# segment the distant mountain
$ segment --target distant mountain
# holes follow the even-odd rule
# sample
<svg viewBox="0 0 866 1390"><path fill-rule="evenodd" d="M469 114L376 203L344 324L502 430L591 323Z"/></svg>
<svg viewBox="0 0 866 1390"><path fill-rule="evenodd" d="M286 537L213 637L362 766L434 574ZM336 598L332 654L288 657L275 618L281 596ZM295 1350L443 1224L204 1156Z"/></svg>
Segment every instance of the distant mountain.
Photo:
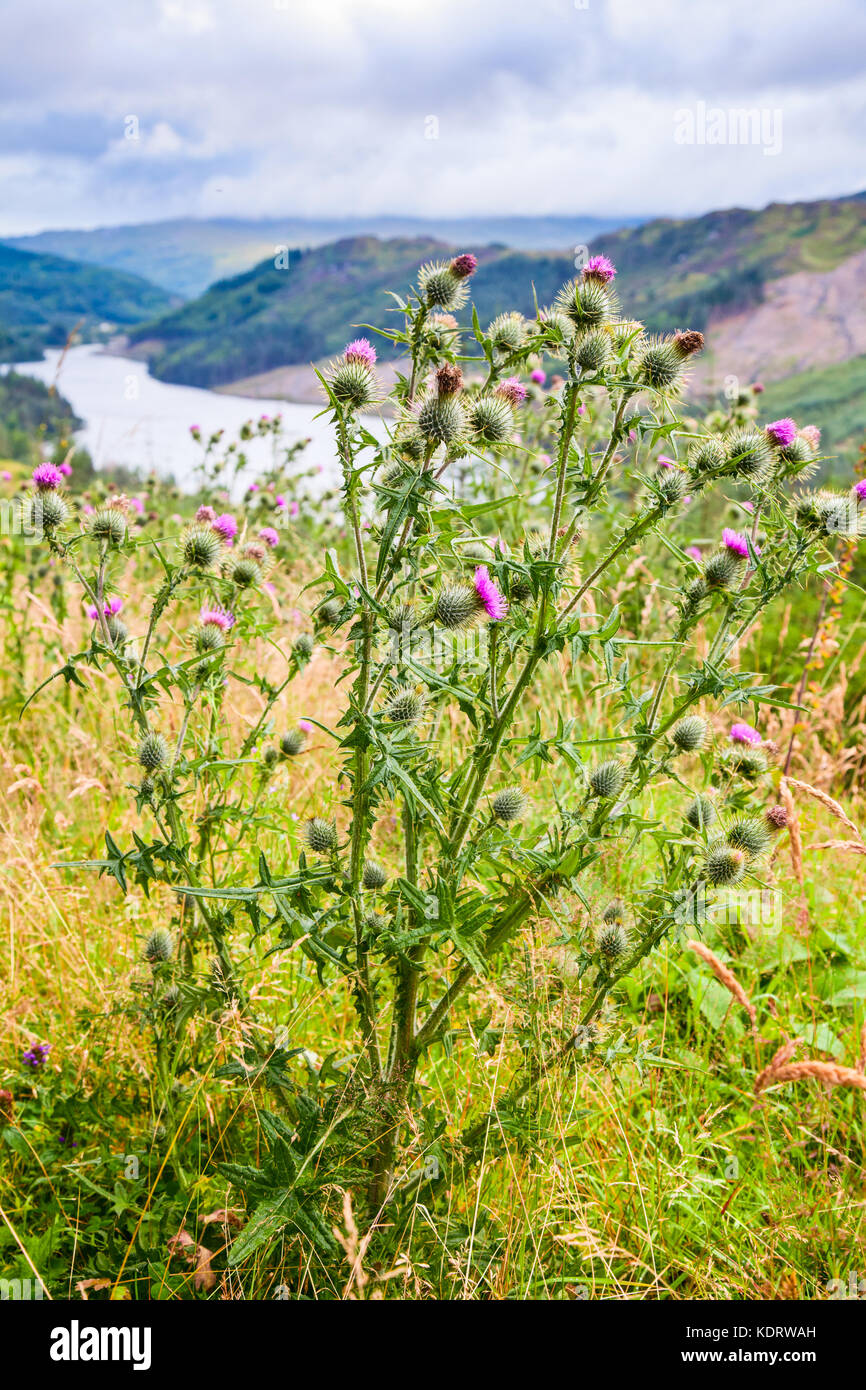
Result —
<svg viewBox="0 0 866 1390"><path fill-rule="evenodd" d="M708 388L732 371L777 378L866 352L857 335L866 328L857 291L866 268L866 196L804 204L773 205L759 212L737 209L680 221L660 219L640 227L608 233L594 245L613 258L619 270L617 282L625 309L656 331L687 326L707 331L709 345L696 379ZM350 238L289 256L288 268L278 269L271 258L242 275L215 284L200 298L132 331L130 338L162 379L213 388L288 365L319 360L339 350L353 326L365 323L387 325L389 303L385 290L402 290L424 260L450 254L452 248L429 238L396 238L384 241L371 236ZM535 300L543 306L574 271L574 253L534 252L462 242L477 252L480 266L472 280L472 298L483 324L511 306L531 315ZM790 299L810 307L810 320L791 327Z"/></svg>
<svg viewBox="0 0 866 1390"><path fill-rule="evenodd" d="M496 243L520 249L560 249L582 245L614 228L636 225L642 219L578 217L487 217L452 219L383 216L326 220L286 218L245 221L230 219L188 219L87 230L51 230L34 235L7 239L7 244L30 252L49 253L133 273L187 299L199 295L215 281L240 274L277 253L278 248L307 249L350 237L369 236L416 239L428 236L454 245Z"/></svg>
<svg viewBox="0 0 866 1390"><path fill-rule="evenodd" d="M146 318L162 314L176 302L170 294L135 275L79 264L59 257L25 252L0 243L0 361L22 361L41 357L43 347L63 345L72 329L79 326L82 337L89 338L123 330Z"/></svg>

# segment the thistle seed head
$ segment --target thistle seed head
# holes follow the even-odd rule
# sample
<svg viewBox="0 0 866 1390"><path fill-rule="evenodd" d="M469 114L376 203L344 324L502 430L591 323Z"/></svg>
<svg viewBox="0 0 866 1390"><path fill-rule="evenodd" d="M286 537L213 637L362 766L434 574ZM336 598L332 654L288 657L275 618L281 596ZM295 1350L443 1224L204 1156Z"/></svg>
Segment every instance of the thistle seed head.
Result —
<svg viewBox="0 0 866 1390"><path fill-rule="evenodd" d="M466 277L454 272L453 264L443 262L425 264L419 272L418 280L419 294L429 308L450 310L463 306L468 296L468 288L464 282Z"/></svg>
<svg viewBox="0 0 866 1390"><path fill-rule="evenodd" d="M158 733L150 732L142 739L138 749L138 760L140 765L148 771L158 771L168 763L169 755L168 745L164 737Z"/></svg>
<svg viewBox="0 0 866 1390"><path fill-rule="evenodd" d="M384 887L388 880L387 871L378 863L369 859L364 862L362 879L363 887L370 890L378 890Z"/></svg>
<svg viewBox="0 0 866 1390"><path fill-rule="evenodd" d="M768 761L763 748L746 745L734 745L723 753L723 761L728 770L749 780L753 780L767 772L768 768Z"/></svg>
<svg viewBox="0 0 866 1390"><path fill-rule="evenodd" d="M765 475L771 461L771 450L765 433L757 431L739 430L730 435L728 441L729 467L734 476L754 482L760 482Z"/></svg>
<svg viewBox="0 0 866 1390"><path fill-rule="evenodd" d="M293 645L293 651L297 657L305 660L310 658L314 649L315 643L313 636L305 632L301 632L296 638Z"/></svg>
<svg viewBox="0 0 866 1390"><path fill-rule="evenodd" d="M342 610L342 606L338 600L333 598L327 600L320 605L315 615L315 620L318 626L334 626L338 619Z"/></svg>
<svg viewBox="0 0 866 1390"><path fill-rule="evenodd" d="M378 397L376 377L368 365L358 360L344 360L334 364L330 369L329 378L330 388L336 400L354 410L362 410L373 405Z"/></svg>
<svg viewBox="0 0 866 1390"><path fill-rule="evenodd" d="M445 363L436 372L436 385L439 396L450 396L459 393L463 387L463 373L458 365L450 363Z"/></svg>
<svg viewBox="0 0 866 1390"><path fill-rule="evenodd" d="M303 832L308 848L314 853L322 856L330 854L336 850L338 841L336 825L334 821L330 821L319 817L313 817L304 824Z"/></svg>
<svg viewBox="0 0 866 1390"><path fill-rule="evenodd" d="M675 332L672 341L673 350L684 360L691 356L701 352L704 346L704 335L695 329Z"/></svg>
<svg viewBox="0 0 866 1390"><path fill-rule="evenodd" d="M676 747L684 753L690 753L698 751L704 746L707 736L708 728L707 721L698 715L684 717L674 726L671 732L671 738Z"/></svg>
<svg viewBox="0 0 866 1390"><path fill-rule="evenodd" d="M528 799L520 787L510 787L502 789L495 794L491 803L492 814L498 820L504 823L514 822L522 819L528 807Z"/></svg>
<svg viewBox="0 0 866 1390"><path fill-rule="evenodd" d="M784 806L778 804L768 808L765 814L765 820L769 830L773 833L778 832L788 827L788 814Z"/></svg>
<svg viewBox="0 0 866 1390"><path fill-rule="evenodd" d="M621 765L615 760L608 760L599 764L592 772L589 777L589 783L592 794L602 800L611 800L616 798L621 791L624 783L624 771Z"/></svg>
<svg viewBox="0 0 866 1390"><path fill-rule="evenodd" d="M254 559L238 556L237 558L231 559L225 564L225 576L239 588L246 588L255 586L262 579L262 571L260 566Z"/></svg>
<svg viewBox="0 0 866 1390"><path fill-rule="evenodd" d="M609 924L619 922L623 922L625 918L625 905L622 899L618 898L614 898L608 905L603 914L603 922Z"/></svg>
<svg viewBox="0 0 866 1390"><path fill-rule="evenodd" d="M64 525L69 517L69 508L63 496L53 491L42 491L39 496L34 508L37 516L41 518L41 524L46 531L53 531Z"/></svg>
<svg viewBox="0 0 866 1390"><path fill-rule="evenodd" d="M708 557L704 570L705 583L711 588L727 589L740 573L740 563L735 553L725 548Z"/></svg>
<svg viewBox="0 0 866 1390"><path fill-rule="evenodd" d="M689 452L689 464L693 473L698 476L718 472L725 468L728 460L727 450L722 440L716 437L711 437L692 446Z"/></svg>

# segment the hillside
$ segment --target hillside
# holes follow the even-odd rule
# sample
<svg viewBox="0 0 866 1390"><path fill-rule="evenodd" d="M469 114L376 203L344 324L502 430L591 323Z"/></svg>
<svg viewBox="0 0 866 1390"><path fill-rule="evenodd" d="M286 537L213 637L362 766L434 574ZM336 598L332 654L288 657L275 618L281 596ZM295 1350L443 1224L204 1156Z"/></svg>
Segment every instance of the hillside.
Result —
<svg viewBox="0 0 866 1390"><path fill-rule="evenodd" d="M637 228L608 233L597 245L615 260L624 297L653 330L687 325L708 331L709 350L697 384L709 389L732 370L774 379L864 352L844 316L858 313L859 259L866 249L866 196L807 204L773 205L759 212L736 209L681 221L661 219ZM329 356L343 344L346 324L386 322L386 290L404 285L423 260L448 254L450 248L432 239L356 237L291 255L289 269L276 269L271 258L236 278L217 283L198 299L130 334L156 375L172 382L213 387ZM543 305L573 272L573 254L474 246L481 262L472 283L473 300L483 323L512 303L529 315L536 296ZM791 303L810 305L809 332L799 332L800 358L792 359ZM754 348L742 353L752 317L765 308Z"/></svg>
<svg viewBox="0 0 866 1390"><path fill-rule="evenodd" d="M125 329L148 317L165 312L173 304L172 296L138 276L80 264L54 256L33 254L0 243L0 361L23 361L41 357L43 347L63 345L72 329L78 326L83 337Z"/></svg>
<svg viewBox="0 0 866 1390"><path fill-rule="evenodd" d="M274 255L278 246L307 249L350 237L369 236L415 239L429 237L453 244L499 244L522 249L557 249L586 243L612 229L637 224L640 219L584 217L480 217L453 219L382 216L325 220L288 217L252 220L222 219L187 219L86 230L60 229L7 239L8 244L30 252L49 253L142 275L155 284L188 299L201 294L216 281L247 272L259 262Z"/></svg>

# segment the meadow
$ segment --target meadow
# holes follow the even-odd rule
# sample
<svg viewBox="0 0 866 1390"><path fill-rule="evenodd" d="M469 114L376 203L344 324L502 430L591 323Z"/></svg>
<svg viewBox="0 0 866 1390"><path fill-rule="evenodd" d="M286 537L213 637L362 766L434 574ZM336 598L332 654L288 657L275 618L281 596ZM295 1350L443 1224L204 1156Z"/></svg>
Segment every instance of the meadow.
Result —
<svg viewBox="0 0 866 1390"><path fill-rule="evenodd" d="M426 267L381 327L411 363L374 438L356 420L379 406L373 329L350 342L321 380L344 486L320 498L278 419L252 421L246 432L271 438L273 465L240 500L233 488L246 439L204 438L199 492L94 475L58 436L25 461L18 433L4 486L13 517L0 540L4 1038L0 1055L0 1278L38 1281L52 1299L820 1299L847 1293L864 1264L863 1102L866 1053L861 765L866 696L862 659L866 599L856 549L857 477L839 476L808 420L772 419L749 388L697 415L679 397L700 332L651 337L615 302L611 262L594 256L534 320L513 313L460 336L450 312L469 296L474 256Z"/></svg>

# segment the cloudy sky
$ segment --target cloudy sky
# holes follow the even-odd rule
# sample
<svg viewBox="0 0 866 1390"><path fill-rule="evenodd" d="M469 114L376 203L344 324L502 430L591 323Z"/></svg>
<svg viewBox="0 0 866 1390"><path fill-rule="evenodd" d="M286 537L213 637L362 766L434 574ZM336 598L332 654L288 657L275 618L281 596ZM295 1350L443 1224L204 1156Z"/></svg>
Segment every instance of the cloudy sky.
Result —
<svg viewBox="0 0 866 1390"><path fill-rule="evenodd" d="M859 0L517 0L121 0L3 0L4 78L0 95L0 235L186 216L341 216L389 213L448 216L479 214L688 214L717 207L840 194L866 188L861 135L866 114L866 4ZM757 109L762 122L744 132L730 111Z"/></svg>

